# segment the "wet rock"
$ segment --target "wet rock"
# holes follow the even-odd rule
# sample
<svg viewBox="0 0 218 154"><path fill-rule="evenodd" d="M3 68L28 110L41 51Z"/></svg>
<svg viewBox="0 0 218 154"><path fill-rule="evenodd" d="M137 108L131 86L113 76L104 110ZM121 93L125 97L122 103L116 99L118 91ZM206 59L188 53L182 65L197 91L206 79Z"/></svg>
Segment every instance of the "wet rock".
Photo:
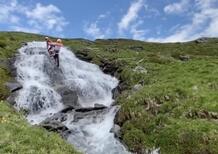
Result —
<svg viewBox="0 0 218 154"><path fill-rule="evenodd" d="M95 106L94 108L90 107L91 108L80 108L74 110L77 112L83 112L96 111L106 109L107 107L103 105L98 105L100 106Z"/></svg>
<svg viewBox="0 0 218 154"><path fill-rule="evenodd" d="M21 45L23 46L27 46L29 44L26 42L22 42Z"/></svg>
<svg viewBox="0 0 218 154"><path fill-rule="evenodd" d="M60 134L61 134L62 137L66 137L67 136L69 132L68 133L69 129L61 122L63 122L67 120L67 115L63 113L57 113L52 116L46 119L38 125L50 131L56 132Z"/></svg>
<svg viewBox="0 0 218 154"><path fill-rule="evenodd" d="M123 91L129 87L127 86L126 82L123 82L122 80L120 81L118 86L112 90L112 94L113 94L112 98L115 99L119 96L122 92Z"/></svg>
<svg viewBox="0 0 218 154"><path fill-rule="evenodd" d="M52 116L44 120L43 123L48 123L52 121L54 121L63 122L67 120L67 115L64 113L58 112L60 113L56 113Z"/></svg>
<svg viewBox="0 0 218 154"><path fill-rule="evenodd" d="M18 95L18 93L17 92L13 92L13 94L12 92L8 98L7 97L7 102L12 105L15 105L16 103L16 99Z"/></svg>
<svg viewBox="0 0 218 154"><path fill-rule="evenodd" d="M133 69L134 72L147 74L148 72L144 67L140 66L136 66L134 70Z"/></svg>
<svg viewBox="0 0 218 154"><path fill-rule="evenodd" d="M23 88L21 84L17 82L8 82L5 84L9 89L11 93L12 93L19 90Z"/></svg>
<svg viewBox="0 0 218 154"><path fill-rule="evenodd" d="M107 107L101 104L94 104L94 108L105 108Z"/></svg>
<svg viewBox="0 0 218 154"><path fill-rule="evenodd" d="M112 94L113 94L112 98L115 99L119 96L120 92L120 90L119 86L117 87L112 90Z"/></svg>
<svg viewBox="0 0 218 154"><path fill-rule="evenodd" d="M17 70L14 64L16 60L16 59L15 55L14 57L8 59L8 69L10 73L10 76L13 77L17 77ZM18 55L17 54L17 56L18 56Z"/></svg>
<svg viewBox="0 0 218 154"><path fill-rule="evenodd" d="M55 66L57 65L54 65L53 59L47 55L48 60L46 60L44 64L43 71L44 72L49 76L52 82L51 84L54 86L56 86L56 87L61 85L62 87L63 83L63 77L64 79L62 71Z"/></svg>
<svg viewBox="0 0 218 154"><path fill-rule="evenodd" d="M56 132L62 134L70 129L67 128L67 127L60 122L54 120L52 121L45 121L40 124L40 126L50 131Z"/></svg>
<svg viewBox="0 0 218 154"><path fill-rule="evenodd" d="M76 92L65 87L59 87L56 89L59 94L61 95L64 106L65 104L67 107L71 107L76 108L80 107L80 105L78 101L78 97L77 92Z"/></svg>
<svg viewBox="0 0 218 154"><path fill-rule="evenodd" d="M121 127L120 126L115 124L111 130L110 131L110 132L115 134L115 137L120 138L121 138L121 131L120 133Z"/></svg>

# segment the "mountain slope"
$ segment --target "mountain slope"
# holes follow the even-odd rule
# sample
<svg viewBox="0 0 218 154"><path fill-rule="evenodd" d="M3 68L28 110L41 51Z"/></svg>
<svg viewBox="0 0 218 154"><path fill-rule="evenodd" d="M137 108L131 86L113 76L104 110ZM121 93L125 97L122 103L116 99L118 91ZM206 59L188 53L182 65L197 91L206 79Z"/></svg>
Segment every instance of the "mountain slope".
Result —
<svg viewBox="0 0 218 154"><path fill-rule="evenodd" d="M122 105L121 110L117 116L116 121L121 127L121 138L131 151L140 153L144 153L147 148L151 149L155 147L160 147L161 153L218 153L218 127L217 123L218 115L218 97L217 93L218 87L218 39L209 39L206 38L186 43L169 43L165 44L155 43L148 43L139 41L120 39L101 40L91 41L80 39L65 39L64 44L73 50L78 57L82 59L99 65L105 73L111 74L115 76L121 81L119 86L115 91L117 103ZM44 40L43 36L23 33L18 33L9 32L5 33L0 33L0 57L4 59L10 57L14 54L16 49L20 47L21 42L36 40ZM1 66L0 73L1 77L0 88L1 99L5 99L8 93L3 87L3 83L9 79L10 73Z"/></svg>

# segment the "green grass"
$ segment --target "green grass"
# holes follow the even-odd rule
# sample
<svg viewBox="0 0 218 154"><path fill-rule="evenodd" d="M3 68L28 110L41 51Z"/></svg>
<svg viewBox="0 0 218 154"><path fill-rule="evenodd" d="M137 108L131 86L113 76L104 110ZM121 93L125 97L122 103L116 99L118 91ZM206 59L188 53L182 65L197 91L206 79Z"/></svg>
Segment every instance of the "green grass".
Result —
<svg viewBox="0 0 218 154"><path fill-rule="evenodd" d="M9 106L6 102L2 101L0 101L0 153L3 154L7 153L14 154L48 154L58 154L62 153L71 154L76 154L75 150L73 149L71 144L66 143L63 139L62 140L58 134L49 132L42 128L40 128L36 126L32 126L26 122L24 118L18 113Z"/></svg>
<svg viewBox="0 0 218 154"><path fill-rule="evenodd" d="M218 120L210 115L218 114L218 39L210 39L205 43L196 43L195 41L186 43L171 43L163 44L121 39L111 40L100 40L92 41L77 39L66 39L63 43L77 54L85 54L92 59L91 62L100 65L104 61L108 61L114 65L118 66L120 71L118 75L125 83L125 89L117 99L117 103L123 106L118 114L116 121L121 127L122 139L131 151L141 153L147 149L152 149L158 146L163 154L206 153L218 153ZM39 40L43 40L43 36L21 33L0 33L0 51L5 50L5 53L0 52L0 57L9 57L14 54L15 49L19 48L20 43L24 41ZM1 80L0 89L1 96L6 96L7 92L1 86L9 77L7 70L0 69ZM141 73L133 70L138 66L142 67L147 70L147 73ZM134 92L133 87L137 84L142 84L142 88ZM179 58L186 55L191 58L187 61L181 61Z"/></svg>
<svg viewBox="0 0 218 154"><path fill-rule="evenodd" d="M186 116L190 113L204 113L202 112L218 114L218 97L217 93L218 87L218 39L211 39L206 43L199 44L194 42L169 44L147 43L129 40L97 40L92 44L88 44L84 47L83 45L74 47L74 43L70 44L75 53L87 50L88 55L93 58L92 63L100 64L102 59L107 60L119 66L122 71L119 76L127 85L127 87L118 98L117 103L123 105L118 115L117 122L121 125L122 137L123 141L128 146L131 151L142 153L147 149L151 149L155 147L160 147L161 153L171 154L196 153L218 153L218 121L211 116L207 116L203 118L198 115L191 117ZM148 74L133 71L138 66L145 68ZM143 87L138 91L132 91L134 85L142 83ZM191 59L185 62L178 59L181 56L188 55ZM142 47L141 50L134 50L134 47ZM148 103L151 106L148 108Z"/></svg>
<svg viewBox="0 0 218 154"><path fill-rule="evenodd" d="M79 153L74 150L72 146L62 139L59 134L49 132L42 128L28 124L21 114L14 110L12 106L9 106L6 101L0 101L0 153L3 154L9 153L12 154L58 154L63 153L70 154L74 154ZM21 43L28 41L39 40L43 41L44 37L37 35L23 33L9 32L0 32L0 60L6 60L11 57L15 55L16 51L21 47ZM9 92L5 85L6 81L14 80L10 76L10 72L4 65L0 65L0 100L5 100L9 96Z"/></svg>

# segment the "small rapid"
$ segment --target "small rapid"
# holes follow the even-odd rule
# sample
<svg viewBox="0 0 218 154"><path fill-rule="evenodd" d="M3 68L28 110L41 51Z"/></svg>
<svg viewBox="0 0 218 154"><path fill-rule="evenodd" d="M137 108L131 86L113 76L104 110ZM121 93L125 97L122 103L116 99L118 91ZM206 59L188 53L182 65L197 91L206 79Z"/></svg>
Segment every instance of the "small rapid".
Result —
<svg viewBox="0 0 218 154"><path fill-rule="evenodd" d="M66 48L62 48L60 52L60 68L56 68L54 61L47 53L45 42L31 42L19 49L19 55L15 63L17 70L17 80L22 84L23 88L20 90L16 100L15 109L25 111L27 120L32 124L39 124L45 120L59 113L68 107L63 102L62 96L56 88L61 86L77 92L78 102L81 108L92 108L98 105L105 106L105 108L101 110L84 113L79 113L74 110L65 113L65 118L61 123L70 130L66 140L71 143L79 150L88 154L124 154L129 153L121 143L115 138L113 133L109 132L114 125L114 119L119 107L117 106L112 106L114 100L112 98L112 91L118 84L118 80L115 78L103 73L97 65L85 62L78 59L71 51Z"/></svg>

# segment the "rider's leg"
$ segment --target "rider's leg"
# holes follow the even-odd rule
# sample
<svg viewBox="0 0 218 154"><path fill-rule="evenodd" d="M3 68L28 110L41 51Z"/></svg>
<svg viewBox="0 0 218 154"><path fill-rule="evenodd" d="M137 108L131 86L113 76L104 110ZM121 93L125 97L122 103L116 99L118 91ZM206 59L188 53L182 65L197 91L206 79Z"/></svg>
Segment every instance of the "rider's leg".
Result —
<svg viewBox="0 0 218 154"><path fill-rule="evenodd" d="M59 54L57 54L57 67L59 67Z"/></svg>
<svg viewBox="0 0 218 154"><path fill-rule="evenodd" d="M59 67L59 54L55 54L54 57L57 67Z"/></svg>

